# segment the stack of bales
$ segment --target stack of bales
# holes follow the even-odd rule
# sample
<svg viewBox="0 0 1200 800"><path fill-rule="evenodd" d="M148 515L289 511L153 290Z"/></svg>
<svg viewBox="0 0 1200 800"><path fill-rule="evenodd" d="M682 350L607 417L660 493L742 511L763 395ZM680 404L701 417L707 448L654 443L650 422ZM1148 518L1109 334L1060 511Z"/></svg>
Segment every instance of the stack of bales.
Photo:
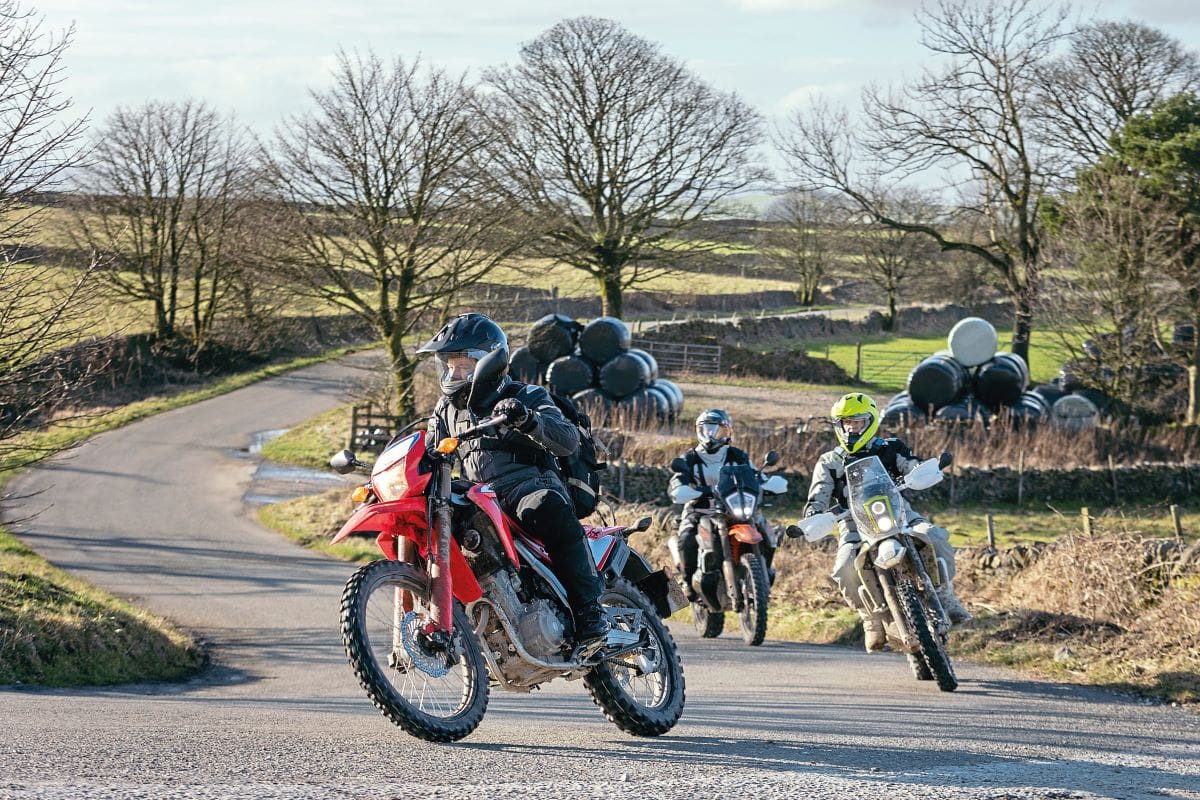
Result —
<svg viewBox="0 0 1200 800"><path fill-rule="evenodd" d="M623 321L612 317L599 317L584 325L569 317L551 314L538 320L531 328L528 345L514 350L509 364L513 376L520 381L542 383L558 394L570 397L590 416L594 424L606 424L615 417L636 421L672 422L683 408L683 394L675 383L658 377L658 364L649 353L631 346L631 333Z"/></svg>
<svg viewBox="0 0 1200 800"><path fill-rule="evenodd" d="M1094 426L1099 418L1097 408L1089 398L1066 392L1051 384L1039 385L1030 390L1028 368L1024 360L1016 354L997 351L997 335L994 327L982 318L970 317L957 322L948 335L948 348L924 359L910 372L906 390L890 399L883 415L884 424L912 421L977 421L985 425L995 416L1005 416L1017 425L1051 422L1073 430L1081 430Z"/></svg>

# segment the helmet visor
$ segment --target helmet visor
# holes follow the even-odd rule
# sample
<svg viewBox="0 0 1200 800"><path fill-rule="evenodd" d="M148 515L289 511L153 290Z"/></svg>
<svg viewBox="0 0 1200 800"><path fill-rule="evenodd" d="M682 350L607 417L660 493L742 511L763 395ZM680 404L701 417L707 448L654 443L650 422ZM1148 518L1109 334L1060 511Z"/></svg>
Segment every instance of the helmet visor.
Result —
<svg viewBox="0 0 1200 800"><path fill-rule="evenodd" d="M439 381L444 391L448 393L456 391L469 384L473 376L475 368L479 361L488 352L483 350L468 350L456 352L437 353L436 357L439 373Z"/></svg>
<svg viewBox="0 0 1200 800"><path fill-rule="evenodd" d="M851 440L863 434L871 424L874 416L869 413L862 413L851 416L838 418L833 422L845 439Z"/></svg>
<svg viewBox="0 0 1200 800"><path fill-rule="evenodd" d="M728 441L731 436L731 429L729 425L724 423L710 422L702 422L697 427L698 437L702 443L707 443L717 441Z"/></svg>

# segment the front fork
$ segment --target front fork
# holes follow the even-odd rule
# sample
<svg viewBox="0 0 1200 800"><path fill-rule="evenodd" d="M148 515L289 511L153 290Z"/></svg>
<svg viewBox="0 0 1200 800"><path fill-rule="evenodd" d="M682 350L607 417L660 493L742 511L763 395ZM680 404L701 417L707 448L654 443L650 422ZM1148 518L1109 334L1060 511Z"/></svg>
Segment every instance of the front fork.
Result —
<svg viewBox="0 0 1200 800"><path fill-rule="evenodd" d="M718 535L721 545L723 558L722 562L723 574L727 591L734 611L739 612L743 611L744 601L740 584L736 579L735 564L727 521L722 518L715 520Z"/></svg>
<svg viewBox="0 0 1200 800"><path fill-rule="evenodd" d="M453 623L453 605L452 586L449 565L449 557L452 528L452 511L450 502L451 488L451 465L447 459L438 464L439 476L437 492L433 499L433 528L434 540L433 557L430 564L431 586L431 608L434 625L430 628L450 633Z"/></svg>

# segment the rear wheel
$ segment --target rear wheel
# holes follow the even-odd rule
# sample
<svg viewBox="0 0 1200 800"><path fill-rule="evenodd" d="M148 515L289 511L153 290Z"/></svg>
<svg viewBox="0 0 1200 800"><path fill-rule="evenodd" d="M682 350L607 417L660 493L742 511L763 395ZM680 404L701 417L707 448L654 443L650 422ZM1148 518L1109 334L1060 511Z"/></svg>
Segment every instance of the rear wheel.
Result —
<svg viewBox="0 0 1200 800"><path fill-rule="evenodd" d="M744 642L752 646L761 645L767 631L769 594L770 585L765 564L761 556L755 553L746 553L741 556L735 577L740 585L743 601L742 611L738 613Z"/></svg>
<svg viewBox="0 0 1200 800"><path fill-rule="evenodd" d="M713 611L705 604L701 602L693 602L691 606L694 625L702 638L715 638L721 635L724 627L725 617L724 611Z"/></svg>
<svg viewBox="0 0 1200 800"><path fill-rule="evenodd" d="M623 730L636 736L656 736L667 732L676 724L683 710L685 695L683 671L673 640L650 600L635 586L623 577L609 581L601 600L604 605L638 609L647 641L645 647L600 663L584 677L584 682L595 703L602 709L606 717Z"/></svg>
<svg viewBox="0 0 1200 800"><path fill-rule="evenodd" d="M482 721L488 701L487 675L477 639L460 604L454 603L453 631L444 643L424 632L432 617L426 576L409 564L390 560L377 560L359 569L348 582L342 596L341 621L343 639L352 668L371 700L392 722L414 736L431 741L454 741L469 735Z"/></svg>
<svg viewBox="0 0 1200 800"><path fill-rule="evenodd" d="M897 583L897 593L907 619L917 636L920 647L920 657L924 660L929 672L942 691L950 692L956 690L958 683L953 668L940 636L933 631L919 594L911 582L905 578Z"/></svg>

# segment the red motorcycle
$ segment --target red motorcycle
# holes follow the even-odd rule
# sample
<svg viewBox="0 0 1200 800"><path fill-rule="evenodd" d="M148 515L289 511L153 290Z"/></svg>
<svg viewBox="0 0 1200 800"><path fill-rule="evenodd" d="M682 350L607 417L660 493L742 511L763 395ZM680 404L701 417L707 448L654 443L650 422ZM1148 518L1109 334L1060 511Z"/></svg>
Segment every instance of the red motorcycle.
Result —
<svg viewBox="0 0 1200 800"><path fill-rule="evenodd" d="M656 736L671 730L682 713L686 689L675 643L661 620L687 604L675 581L626 544L628 535L649 527L648 516L635 526L585 527L589 548L605 587L601 600L611 626L608 638L583 649L574 643L573 618L564 588L551 570L548 554L533 531L525 531L503 511L492 487L451 478L458 445L506 421L503 417L489 417L465 432L432 445L422 430L392 441L369 468L346 449L329 462L339 472L370 468L371 481L355 491L358 508L333 539L335 543L352 534L374 534L385 557L363 566L348 581L341 600L341 628L351 666L373 703L394 723L412 735L431 741L454 741L469 735L484 718L491 683L509 691L528 692L553 678L581 679L608 719L633 735ZM475 370L477 384L505 368L501 350L481 359Z"/></svg>

